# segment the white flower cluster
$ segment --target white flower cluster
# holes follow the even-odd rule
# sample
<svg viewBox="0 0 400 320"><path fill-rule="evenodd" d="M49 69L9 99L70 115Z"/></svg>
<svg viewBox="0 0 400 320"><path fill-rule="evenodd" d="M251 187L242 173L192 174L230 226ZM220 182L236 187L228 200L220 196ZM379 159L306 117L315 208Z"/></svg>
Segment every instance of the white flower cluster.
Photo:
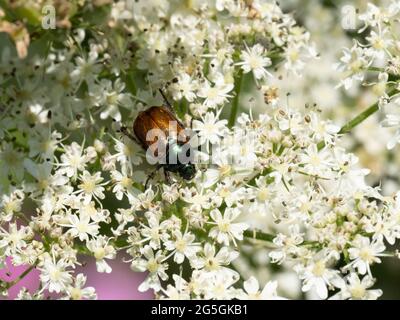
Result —
<svg viewBox="0 0 400 320"><path fill-rule="evenodd" d="M221 106L232 97L235 80L240 72L247 73L252 72L257 83L264 83L271 74L268 70L277 59L283 60L281 64L286 71L298 73L304 68L306 58L315 56L314 48L309 42L309 33L295 23L291 16L283 14L278 5L271 1L227 1L189 1L184 7L181 1L169 1L161 5L157 2L132 4L133 18L138 29L132 29L132 38L137 45L138 68L147 71L147 80L154 87L166 86L173 99L190 103L190 109L196 116L203 114L209 108L214 109Z"/></svg>
<svg viewBox="0 0 400 320"><path fill-rule="evenodd" d="M354 39L353 47L344 49L341 61L337 66L338 70L343 71L343 77L339 86L343 86L347 91L353 86L354 82L359 82L366 86L372 86L372 90L379 99L379 108L385 107L386 117L382 122L382 126L400 128L400 117L399 108L400 102L399 98L400 84L400 42L396 36L400 30L398 22L400 15L400 2L396 0L392 0L386 7L380 7L368 2L367 10L357 17L362 24L358 31L359 36L365 34L362 40ZM398 129L394 137L387 144L387 149L393 149L396 144L400 142L400 129Z"/></svg>
<svg viewBox="0 0 400 320"><path fill-rule="evenodd" d="M254 0L180 1L120 1L104 6L84 4L71 29L57 31L50 42L47 34L33 42L26 60L18 59L8 46L1 50L0 91L0 266L10 257L14 265L27 265L40 271L41 286L36 293L23 289L17 297L21 299L43 299L49 293L57 294L62 299L92 299L97 297L93 287L85 287L86 275L74 272L84 254L95 258L98 272L112 273L108 260L116 259L118 252L127 252L132 270L149 273L139 291L153 290L159 299L279 299L277 278L272 277L261 290L255 275L243 275L238 264L252 250L265 249L265 262L260 268L269 269L273 263L277 268L295 272L304 292L314 291L320 298L361 299L376 299L383 293L378 289L371 289L375 281L371 268L383 256L395 256L385 249L400 237L400 196L384 197L363 182L368 170L359 168L357 157L340 147L339 127L321 119L317 108L311 107L296 110L276 104L256 117L239 111L241 87L250 86L262 91L270 101L271 91L263 92L277 69L299 73L305 68L306 59L316 55L308 33L271 1ZM187 125L192 124L202 142L208 146L213 160L211 164L199 164L193 181L185 181L174 175L171 183L154 179L147 190L144 185L147 174L155 169L145 164L145 152L135 142L117 132L116 123L124 122L129 129L138 112L148 106L163 104L157 89L161 89L171 98L178 115ZM90 15L103 14L107 10L108 15L100 25L90 25ZM0 282L1 293L6 294L13 283ZM223 112L230 112L229 121L222 116Z"/></svg>

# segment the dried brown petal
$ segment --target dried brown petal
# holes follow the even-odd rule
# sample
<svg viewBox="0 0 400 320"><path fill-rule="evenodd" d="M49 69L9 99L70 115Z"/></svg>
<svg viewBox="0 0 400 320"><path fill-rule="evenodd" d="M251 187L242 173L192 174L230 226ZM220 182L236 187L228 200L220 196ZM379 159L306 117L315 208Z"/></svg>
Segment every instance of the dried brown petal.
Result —
<svg viewBox="0 0 400 320"><path fill-rule="evenodd" d="M27 56L30 39L29 33L23 24L19 22L15 23L11 23L7 21L0 21L0 32L4 32L9 34L12 40L14 41L19 58L23 59Z"/></svg>

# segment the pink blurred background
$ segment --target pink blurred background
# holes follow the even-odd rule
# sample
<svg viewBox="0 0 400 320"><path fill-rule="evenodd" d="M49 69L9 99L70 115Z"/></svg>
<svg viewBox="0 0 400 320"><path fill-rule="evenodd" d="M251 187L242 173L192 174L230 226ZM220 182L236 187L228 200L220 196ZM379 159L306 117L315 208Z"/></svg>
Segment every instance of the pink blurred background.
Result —
<svg viewBox="0 0 400 320"><path fill-rule="evenodd" d="M152 299L153 295L151 291L144 293L140 293L137 289L140 284L145 278L147 274L141 273L134 273L130 268L129 263L123 263L120 256L116 260L107 260L113 270L110 274L102 273L97 273L94 259L89 258L85 261L87 264L76 269L76 273L84 273L87 277L87 281L85 286L91 286L95 287L99 300L137 300ZM39 286L39 272L34 269L23 279L9 290L9 299L14 299L22 287L26 287L31 292L35 291ZM0 270L0 279L9 282L21 275L27 268L23 266L16 267L12 266L11 260L7 258L7 268Z"/></svg>

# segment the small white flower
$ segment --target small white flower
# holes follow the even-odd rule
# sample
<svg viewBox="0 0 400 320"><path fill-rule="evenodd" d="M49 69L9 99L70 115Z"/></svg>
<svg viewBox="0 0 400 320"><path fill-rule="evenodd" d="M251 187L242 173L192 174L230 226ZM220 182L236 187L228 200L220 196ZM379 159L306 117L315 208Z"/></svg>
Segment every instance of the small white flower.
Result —
<svg viewBox="0 0 400 320"><path fill-rule="evenodd" d="M198 85L197 81L193 80L187 73L180 73L170 88L174 100L178 101L184 98L189 102L193 102L196 97L195 91L197 90Z"/></svg>
<svg viewBox="0 0 400 320"><path fill-rule="evenodd" d="M114 186L112 190L118 200L122 200L123 196L125 195L131 200L137 195L141 192L133 186L134 181L133 180L131 176L126 173L126 170L124 166L122 168L122 172L118 171L119 170L114 170L111 172L111 176L114 182Z"/></svg>
<svg viewBox="0 0 400 320"><path fill-rule="evenodd" d="M33 157L38 156L45 160L49 159L53 159L54 153L62 136L60 132L54 131L50 133L46 130L38 130L38 135L34 135L30 136L28 140L29 148L29 157Z"/></svg>
<svg viewBox="0 0 400 320"><path fill-rule="evenodd" d="M227 99L233 97L227 93L231 92L234 87L233 83L225 83L221 80L216 82L212 87L208 81L200 84L200 88L198 92L198 96L205 99L204 104L209 108L216 108L216 107L224 104L227 100Z"/></svg>
<svg viewBox="0 0 400 320"><path fill-rule="evenodd" d="M173 277L175 284L173 285L169 284L165 290L163 288L162 290L165 295L161 297L161 299L176 300L189 300L190 298L190 292L189 285L181 276L174 274Z"/></svg>
<svg viewBox="0 0 400 320"><path fill-rule="evenodd" d="M323 177L332 165L330 155L328 151L324 149L322 150L318 150L317 145L313 144L306 149L304 154L301 155L301 160L304 165L304 171L312 175L317 175Z"/></svg>
<svg viewBox="0 0 400 320"><path fill-rule="evenodd" d="M334 67L338 70L343 72L343 78L338 86L338 87L343 86L348 91L352 86L354 81L360 82L364 80L365 74L364 74L367 67L369 67L372 62L370 55L371 53L369 49L359 47L356 42L351 49L347 48L343 49L343 55L340 62Z"/></svg>
<svg viewBox="0 0 400 320"><path fill-rule="evenodd" d="M98 236L98 237L87 242L87 247L93 254L96 260L97 271L101 273L105 272L106 273L111 273L112 269L104 259L115 259L116 255L116 250L112 245L108 244L109 240L104 236Z"/></svg>
<svg viewBox="0 0 400 320"><path fill-rule="evenodd" d="M381 261L380 257L389 255L382 252L384 252L386 248L382 241L376 240L371 242L369 238L358 235L352 242L351 246L348 250L349 254L349 258L353 261L346 266L346 268L353 267L362 275L366 274L368 271L368 275L371 276L371 272L370 267L373 263L380 263Z"/></svg>
<svg viewBox="0 0 400 320"><path fill-rule="evenodd" d="M350 273L350 275L346 277L346 284L342 287L340 292L331 297L332 300L339 299L343 300L347 299L354 300L375 300L383 294L382 290L378 289L368 289L373 286L376 281L368 275L364 276L361 281L359 277L356 273Z"/></svg>
<svg viewBox="0 0 400 320"><path fill-rule="evenodd" d="M68 216L69 223L59 225L70 228L68 232L72 237L76 237L83 241L89 241L89 235L93 237L98 234L99 226L96 222L90 222L90 217L86 215L78 216L72 214Z"/></svg>
<svg viewBox="0 0 400 320"><path fill-rule="evenodd" d="M218 116L211 112L207 112L202 119L202 121L196 120L193 121L193 130L195 130L202 141L208 144L208 143L215 144L219 142L221 138L225 135L226 130L227 120L219 120Z"/></svg>
<svg viewBox="0 0 400 320"><path fill-rule="evenodd" d="M5 256L11 256L14 252L19 252L26 246L27 242L26 242L29 237L32 236L32 231L29 227L23 226L19 226L15 223L9 223L7 232L1 225L0 227L0 249L4 252Z"/></svg>
<svg viewBox="0 0 400 320"><path fill-rule="evenodd" d="M218 300L222 300L233 299L237 295L236 291L233 287L233 285L237 280L237 279L227 274L223 273L216 273L214 276L207 280L207 288L204 292L204 299L208 300L213 299Z"/></svg>
<svg viewBox="0 0 400 320"><path fill-rule="evenodd" d="M245 292L243 295L239 296L240 299L247 300L284 300L285 298L278 296L277 292L277 288L278 284L277 281L271 281L267 282L261 292L260 290L258 280L252 276L242 284Z"/></svg>
<svg viewBox="0 0 400 320"><path fill-rule="evenodd" d="M67 296L72 300L77 300L88 299L90 300L97 299L97 294L95 293L95 289L92 287L84 287L87 277L83 274L81 273L76 276L74 283L74 285L69 286L67 289Z"/></svg>
<svg viewBox="0 0 400 320"><path fill-rule="evenodd" d="M139 146L133 141L127 137L123 137L121 141L114 138L115 144L114 148L118 152L111 156L116 159L121 165L127 165L129 169L132 169L132 165L138 165L142 163L141 152L141 146Z"/></svg>
<svg viewBox="0 0 400 320"><path fill-rule="evenodd" d="M236 64L243 68L244 73L252 72L256 80L259 80L268 76L273 76L265 69L272 64L271 59L265 56L266 52L265 48L261 44L257 44L250 48L248 48L246 44L246 50L242 50L240 57L242 61Z"/></svg>
<svg viewBox="0 0 400 320"><path fill-rule="evenodd" d="M83 146L80 145L74 141L69 145L65 145L64 148L65 152L61 156L61 162L57 165L60 167L59 172L60 174L64 174L68 177L72 177L76 178L79 171L84 171L87 163L93 160L93 157L89 153L85 151Z"/></svg>
<svg viewBox="0 0 400 320"><path fill-rule="evenodd" d="M334 135L340 131L340 127L329 122L322 121L314 112L310 116L311 120L310 125L311 128L314 132L316 140L320 141L322 140L326 143L332 143Z"/></svg>
<svg viewBox="0 0 400 320"><path fill-rule="evenodd" d="M163 188L162 198L168 202L172 204L173 203L179 198L179 191L176 184L169 185L165 184L164 183Z"/></svg>
<svg viewBox="0 0 400 320"><path fill-rule="evenodd" d="M233 221L237 219L240 214L240 210L236 208L226 208L223 216L217 208L211 211L210 215L214 222L208 222L211 224L216 226L212 227L209 233L210 237L216 239L218 243L223 243L228 246L231 239L236 246L235 239L239 240L243 240L243 233L248 227L248 225L244 223L233 223Z"/></svg>
<svg viewBox="0 0 400 320"><path fill-rule="evenodd" d="M302 291L306 292L314 288L318 296L322 299L326 299L328 296L328 287L334 286L335 287L342 287L344 282L342 278L339 275L339 271L332 269L328 268L326 260L323 258L311 263L304 268L302 267L297 268L297 272L300 272L300 277L303 281Z"/></svg>
<svg viewBox="0 0 400 320"><path fill-rule="evenodd" d="M168 279L168 276L165 271L167 270L168 266L165 262L164 264L165 257L162 253L162 251L157 251L155 254L149 245L146 245L141 251L143 255L143 258L137 260L133 260L131 264L131 268L135 271L143 272L147 271L149 274L145 281L140 285L138 290L141 292L147 291L148 289L152 289L156 291L156 292L161 290L161 286L160 279L164 281Z"/></svg>
<svg viewBox="0 0 400 320"><path fill-rule="evenodd" d="M45 288L48 288L49 292L54 292L59 293L65 290L72 283L72 279L71 272L66 270L67 266L65 262L62 260L55 261L55 259L48 258L44 260L43 267L39 268L41 272L40 277L42 283Z"/></svg>
<svg viewBox="0 0 400 320"><path fill-rule="evenodd" d="M239 275L233 270L228 268L229 264L239 256L239 253L227 247L222 247L217 253L215 248L216 247L209 243L206 243L203 248L203 252L190 262L194 268L198 269L202 269L209 273L213 273L221 271L221 270L236 277Z"/></svg>
<svg viewBox="0 0 400 320"><path fill-rule="evenodd" d="M100 118L104 120L110 117L116 121L121 121L121 114L118 107L123 107L128 108L132 104L130 96L128 93L124 92L125 88L125 84L118 78L114 83L110 80L104 79L100 82L100 84L93 87L91 91L93 96L98 97L98 101L97 105L103 107L102 111L100 113Z"/></svg>
<svg viewBox="0 0 400 320"><path fill-rule="evenodd" d="M169 240L164 243L165 247L168 251L172 251L172 254L174 254L174 261L179 264L183 263L185 257L191 260L201 248L198 243L194 243L195 237L192 233L186 232L182 235L181 231L177 231L173 234L174 238L173 240Z"/></svg>
<svg viewBox="0 0 400 320"><path fill-rule="evenodd" d="M25 196L23 191L18 189L13 190L8 194L2 194L0 198L0 217L3 221L8 222L12 219L14 214L20 212L24 199Z"/></svg>
<svg viewBox="0 0 400 320"><path fill-rule="evenodd" d="M47 162L40 164L35 163L29 159L25 159L24 164L26 169L37 181L35 186L32 186L36 192L34 194L40 193L44 191L54 190L62 186L66 185L69 181L68 177L60 174L60 172L56 172L52 175L53 165Z"/></svg>
<svg viewBox="0 0 400 320"><path fill-rule="evenodd" d="M86 170L79 176L81 182L78 186L79 190L75 193L82 194L83 198L85 204L88 204L93 198L97 200L105 198L104 192L105 188L103 187L108 183L102 183L103 179L100 172L96 172L96 173L92 175Z"/></svg>
<svg viewBox="0 0 400 320"><path fill-rule="evenodd" d="M71 77L80 81L85 80L91 82L93 79L101 69L101 67L98 60L98 54L96 51L92 50L89 54L87 58L83 57L77 57L76 60L76 69L71 73Z"/></svg>

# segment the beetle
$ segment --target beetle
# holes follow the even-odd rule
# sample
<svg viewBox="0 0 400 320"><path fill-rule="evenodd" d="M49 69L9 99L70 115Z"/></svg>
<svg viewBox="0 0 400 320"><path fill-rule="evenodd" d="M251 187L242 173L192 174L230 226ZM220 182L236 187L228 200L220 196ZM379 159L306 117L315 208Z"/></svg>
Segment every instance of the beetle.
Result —
<svg viewBox="0 0 400 320"><path fill-rule="evenodd" d="M152 106L140 112L134 121L133 128L134 135L128 131L127 127L121 127L120 131L140 145L147 152L149 148L156 156L162 156L161 151L157 147L160 143L164 145L163 150L165 154L166 163L158 165L155 171L146 179L145 189L147 189L148 181L152 179L156 171L163 168L166 179L169 181L169 172L178 174L185 180L189 180L193 179L196 173L196 169L192 157L182 157L187 154L188 150L184 146L190 138L185 135L185 127L175 114L172 107L161 90L159 90L166 103L166 106ZM160 130L164 133L164 137L160 142L158 136L149 139L148 132L152 129L156 129ZM174 132L171 132L170 122L175 122ZM171 159L177 160L171 163Z"/></svg>

